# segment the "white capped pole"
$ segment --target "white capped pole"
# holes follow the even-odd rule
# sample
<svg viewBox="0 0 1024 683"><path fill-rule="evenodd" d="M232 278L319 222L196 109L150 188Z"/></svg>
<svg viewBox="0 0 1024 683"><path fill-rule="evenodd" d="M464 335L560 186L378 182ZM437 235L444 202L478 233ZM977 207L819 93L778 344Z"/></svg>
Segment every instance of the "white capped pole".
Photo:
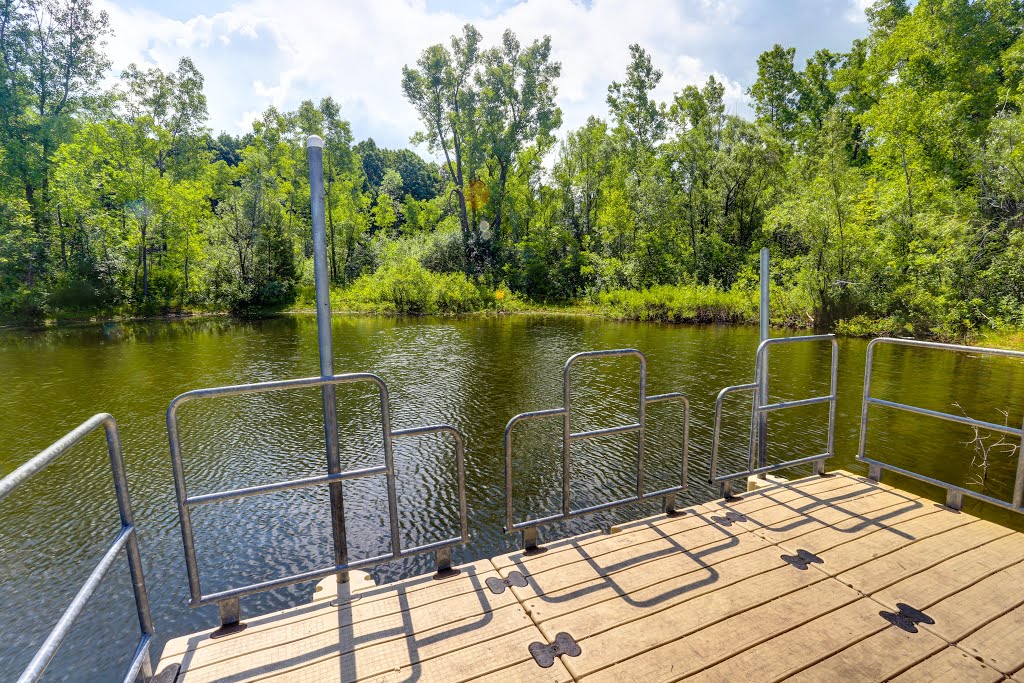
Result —
<svg viewBox="0 0 1024 683"><path fill-rule="evenodd" d="M315 284L319 359L321 377L333 377L332 315L330 301L330 281L328 268L323 167L323 139L313 134L307 138ZM335 385L326 383L322 388L325 439L328 474L341 474ZM335 565L348 564L348 558L342 483L338 481L329 485ZM339 583L347 582L348 572L340 572L337 577Z"/></svg>
<svg viewBox="0 0 1024 683"><path fill-rule="evenodd" d="M759 309L760 343L770 338L770 321L769 298L770 283L769 250L766 246L760 250L760 304ZM767 435L768 429L766 412L758 412L758 447L757 451L758 467L763 467L767 465ZM768 359L765 353L761 377L754 380L760 382L757 399L759 405L766 405L768 401ZM766 475L760 475L762 479Z"/></svg>

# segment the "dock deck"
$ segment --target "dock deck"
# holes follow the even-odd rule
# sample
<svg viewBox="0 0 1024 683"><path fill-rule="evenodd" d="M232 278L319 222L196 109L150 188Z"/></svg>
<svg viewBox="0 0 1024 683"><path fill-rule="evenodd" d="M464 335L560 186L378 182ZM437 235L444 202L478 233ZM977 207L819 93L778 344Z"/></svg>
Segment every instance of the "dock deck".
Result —
<svg viewBox="0 0 1024 683"><path fill-rule="evenodd" d="M298 681L686 681L1024 681L1024 534L843 471L768 488L617 527L611 534L595 533L546 544L542 552L509 554L460 566L458 575L438 580L429 575L378 587L362 578L339 598L326 581L311 604L245 620L244 631L213 639L210 631L177 638L166 645L157 673L179 663L178 682L279 680ZM578 643L578 655L554 655L551 666L543 668L530 651L534 642L542 660L562 632Z"/></svg>

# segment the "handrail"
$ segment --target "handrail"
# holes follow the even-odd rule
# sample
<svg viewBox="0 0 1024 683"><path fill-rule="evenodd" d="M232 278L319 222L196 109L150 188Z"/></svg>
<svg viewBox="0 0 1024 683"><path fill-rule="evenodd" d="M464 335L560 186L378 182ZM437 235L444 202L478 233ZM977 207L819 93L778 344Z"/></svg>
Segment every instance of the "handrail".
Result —
<svg viewBox="0 0 1024 683"><path fill-rule="evenodd" d="M175 486L190 592L190 607L217 603L220 610L222 628L236 627L241 617L239 599L252 594L359 569L369 568L383 563L429 552L434 552L438 574L443 575L451 570L451 548L469 541L464 458L465 447L462 434L452 426L444 424L393 430L391 424L388 387L381 378L371 373L351 373L322 377L315 377L193 390L180 395L171 401L167 411L167 424ZM384 465L244 488L190 496L187 491L181 449L177 412L181 405L191 400L252 394L291 389L329 386L359 382L373 383L378 389L381 413ZM190 508L269 493L378 475L386 476L391 542L390 553L352 561L208 594L202 593ZM406 549L402 549L399 532L396 478L393 457L393 441L398 438L414 437L439 433L450 434L455 442L460 524L459 536Z"/></svg>
<svg viewBox="0 0 1024 683"><path fill-rule="evenodd" d="M765 474L782 469L813 463L817 474L824 474L824 461L834 456L834 445L838 368L838 342L834 334L792 337L769 338L761 342L757 350L755 365L755 382L727 387L720 391L716 399L716 405L709 479L710 484L721 484L723 497L732 495L732 481L739 478ZM829 403L829 411L826 452L771 464L754 462L759 436L757 426L759 416L770 412L823 403ZM766 370L770 347L779 345L824 341L831 343L830 394L823 396L761 404L761 400L767 400L768 393L767 389L768 377ZM721 475L717 474L723 403L726 396L739 391L753 391L750 435L748 447L748 468L744 471Z"/></svg>
<svg viewBox="0 0 1024 683"><path fill-rule="evenodd" d="M659 498L663 499L665 512L674 512L676 494L687 490L688 447L689 439L689 400L684 394L674 392L652 396L646 396L646 356L637 349L616 349L576 353L567 360L563 369L563 407L522 413L510 418L504 433L506 522L504 529L505 533L522 532L524 549L537 548L539 526L625 505ZM514 427L521 422L557 416L562 417L562 508L560 513L537 519L515 522L513 518L512 483L512 435ZM634 423L575 433L571 431L571 405L570 374L573 363L581 359L618 357L633 356L639 359L639 385L638 420ZM597 437L637 432L637 471L635 495L626 498L572 510L570 496L571 443ZM644 492L646 405L664 401L682 401L684 409L680 485L651 492Z"/></svg>
<svg viewBox="0 0 1024 683"><path fill-rule="evenodd" d="M93 416L0 481L0 502L27 480L47 467L100 426L104 428L121 524L118 534L52 629L19 678L18 683L29 683L40 678L123 548L126 551L141 634L123 681L129 683L134 681L141 675L144 682L153 678L153 666L150 651L154 630L144 578L132 507L129 494L118 428L113 417L105 412Z"/></svg>
<svg viewBox="0 0 1024 683"><path fill-rule="evenodd" d="M895 338L876 338L869 343L867 347L858 450L856 460L869 464L869 478L878 482L884 469L946 489L946 506L955 509L961 509L963 495L1017 512L1024 512L1024 426L1016 428L966 417L872 397L870 393L875 348L880 345L895 345L1024 359L1024 352L999 349ZM1016 436L1021 439L1012 501L1008 502L959 486L870 458L865 455L870 405L875 405L954 422L966 425Z"/></svg>

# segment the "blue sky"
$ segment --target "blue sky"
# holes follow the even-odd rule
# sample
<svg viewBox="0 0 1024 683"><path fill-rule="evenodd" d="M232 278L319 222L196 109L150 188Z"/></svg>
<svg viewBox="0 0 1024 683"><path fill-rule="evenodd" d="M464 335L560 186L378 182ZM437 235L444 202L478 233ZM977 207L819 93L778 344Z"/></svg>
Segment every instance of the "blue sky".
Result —
<svg viewBox="0 0 1024 683"><path fill-rule="evenodd" d="M96 5L109 13L115 34L107 47L113 61L112 78L129 63L173 69L181 56L190 56L205 75L212 130L240 133L250 129L253 118L270 105L292 110L304 99L330 95L340 102L357 138L374 137L381 146L404 147L419 123L400 91L401 67L413 63L425 46L446 41L467 22L475 23L488 43L496 42L505 28L512 28L524 43L549 33L552 37L554 57L563 64L558 101L564 112L563 133L582 124L589 115L607 116L605 98L609 82L621 78L628 62L628 45L637 41L647 49L665 76L656 94L665 101L686 84L704 82L710 73L724 82L731 112L750 115L746 91L756 76L756 57L775 43L796 47L798 66L819 47L842 51L866 32L863 10L867 0L485 0L376 0L368 3L345 0L178 0L172 3L155 0L96 0Z"/></svg>

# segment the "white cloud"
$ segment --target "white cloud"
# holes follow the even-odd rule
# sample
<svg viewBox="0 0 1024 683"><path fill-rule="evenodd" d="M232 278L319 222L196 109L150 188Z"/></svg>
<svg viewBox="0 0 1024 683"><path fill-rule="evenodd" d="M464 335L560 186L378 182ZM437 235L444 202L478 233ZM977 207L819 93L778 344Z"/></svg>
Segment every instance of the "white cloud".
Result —
<svg viewBox="0 0 1024 683"><path fill-rule="evenodd" d="M351 120L356 138L373 137L383 146L404 146L418 125L415 113L400 92L401 67L415 62L423 48L447 40L467 22L475 23L489 45L497 41L505 28L511 28L524 43L547 34L552 35L554 58L562 63L558 101L564 112L563 132L582 124L589 115L607 116L606 96L608 83L623 76L629 59L628 44L638 43L648 49L665 78L655 94L665 101L686 84L702 84L711 73L724 84L730 111L749 114L744 92L756 75L755 56L775 42L796 44L802 55L820 47L844 50L858 28L839 18L866 0L795 0L789 11L780 3L757 3L752 0L613 0L525 0L516 4L468 5L466 12L432 11L424 0L376 0L370 3L332 0L285 2L278 0L239 0L218 13L177 21L152 10L125 7L116 0L96 0L98 6L108 11L116 34L108 48L116 72L133 62L172 70L181 56L190 56L205 76L212 129L242 133L268 105L291 110L304 99L332 96L341 103L343 115Z"/></svg>
<svg viewBox="0 0 1024 683"><path fill-rule="evenodd" d="M866 24L867 21L865 13L868 7L873 4L873 0L850 0L850 6L845 16L846 20L852 23Z"/></svg>

